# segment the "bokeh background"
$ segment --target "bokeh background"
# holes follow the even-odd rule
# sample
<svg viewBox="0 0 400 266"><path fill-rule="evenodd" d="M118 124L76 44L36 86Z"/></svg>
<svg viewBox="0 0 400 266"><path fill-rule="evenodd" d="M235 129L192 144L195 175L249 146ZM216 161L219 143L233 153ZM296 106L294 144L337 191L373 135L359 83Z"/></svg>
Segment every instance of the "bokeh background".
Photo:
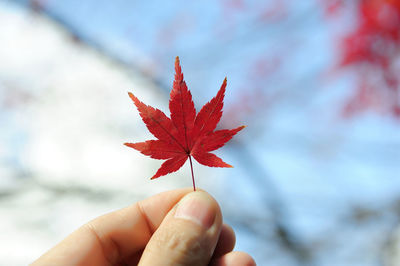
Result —
<svg viewBox="0 0 400 266"><path fill-rule="evenodd" d="M29 263L82 224L95 217L159 192L192 185L188 164L176 173L154 180L149 180L161 163L126 147L121 143L141 141L151 138L127 94L130 90L146 103L168 112L168 96L172 85L174 57L180 56L183 72L198 109L216 94L225 76L229 79L221 128L230 128L243 124L248 127L216 153L236 167L232 169L208 168L195 163L195 173L198 185L212 194L220 202L225 221L233 226L237 234L237 249L249 252L259 265L364 265L400 265L400 222L400 0L312 0L308 1L270 0L167 1L87 0L56 1L52 0L12 1L0 0L0 265L23 265Z"/></svg>

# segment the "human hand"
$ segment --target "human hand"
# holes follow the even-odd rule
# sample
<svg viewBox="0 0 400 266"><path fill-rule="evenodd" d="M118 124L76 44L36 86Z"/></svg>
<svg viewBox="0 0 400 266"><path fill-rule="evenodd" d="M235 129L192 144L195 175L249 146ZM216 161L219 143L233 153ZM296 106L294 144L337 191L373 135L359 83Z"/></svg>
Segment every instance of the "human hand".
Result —
<svg viewBox="0 0 400 266"><path fill-rule="evenodd" d="M243 265L255 265L254 261L247 253L232 251L235 244L235 234L230 227L222 223L222 215L218 203L207 193L203 191L191 192L191 189L181 189L166 192L156 195L125 208L99 217L84 225L73 233L34 262L32 266L47 265L182 265L218 265L222 266Z"/></svg>

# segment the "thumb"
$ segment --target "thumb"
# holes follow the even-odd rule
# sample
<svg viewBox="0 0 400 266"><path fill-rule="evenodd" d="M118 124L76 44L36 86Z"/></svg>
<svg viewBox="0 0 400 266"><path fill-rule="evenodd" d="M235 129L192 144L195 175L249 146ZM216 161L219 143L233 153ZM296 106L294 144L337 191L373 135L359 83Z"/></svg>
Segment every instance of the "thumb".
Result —
<svg viewBox="0 0 400 266"><path fill-rule="evenodd" d="M143 253L139 265L208 265L218 240L222 225L222 215L218 204L209 194L203 191L197 191L188 194L179 201L166 216L159 227L152 236Z"/></svg>

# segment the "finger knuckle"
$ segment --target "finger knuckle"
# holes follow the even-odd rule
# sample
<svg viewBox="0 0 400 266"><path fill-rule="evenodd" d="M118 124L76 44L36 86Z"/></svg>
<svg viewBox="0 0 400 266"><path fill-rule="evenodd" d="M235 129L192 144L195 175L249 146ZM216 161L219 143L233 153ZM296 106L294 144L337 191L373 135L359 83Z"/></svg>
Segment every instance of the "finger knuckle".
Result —
<svg viewBox="0 0 400 266"><path fill-rule="evenodd" d="M159 235L156 240L161 248L165 249L172 254L174 254L177 264L182 263L188 264L191 263L195 263L207 256L209 254L205 254L205 251L209 248L204 244L204 239L200 236L189 233L182 230L174 231L167 230L164 234Z"/></svg>

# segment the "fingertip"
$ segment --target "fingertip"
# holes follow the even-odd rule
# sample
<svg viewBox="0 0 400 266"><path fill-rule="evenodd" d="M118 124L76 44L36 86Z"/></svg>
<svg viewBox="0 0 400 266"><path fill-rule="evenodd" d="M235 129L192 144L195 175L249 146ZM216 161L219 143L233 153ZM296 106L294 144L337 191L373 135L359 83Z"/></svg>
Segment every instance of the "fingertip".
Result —
<svg viewBox="0 0 400 266"><path fill-rule="evenodd" d="M207 229L213 225L217 215L221 216L220 209L216 201L211 195L206 192L202 191L196 191L189 193L185 196L182 199L177 205L174 216L176 218L184 219L189 220L198 224Z"/></svg>
<svg viewBox="0 0 400 266"><path fill-rule="evenodd" d="M226 224L223 224L217 245L214 252L213 257L216 258L220 257L227 253L232 251L235 245L236 239L236 237L233 228Z"/></svg>

